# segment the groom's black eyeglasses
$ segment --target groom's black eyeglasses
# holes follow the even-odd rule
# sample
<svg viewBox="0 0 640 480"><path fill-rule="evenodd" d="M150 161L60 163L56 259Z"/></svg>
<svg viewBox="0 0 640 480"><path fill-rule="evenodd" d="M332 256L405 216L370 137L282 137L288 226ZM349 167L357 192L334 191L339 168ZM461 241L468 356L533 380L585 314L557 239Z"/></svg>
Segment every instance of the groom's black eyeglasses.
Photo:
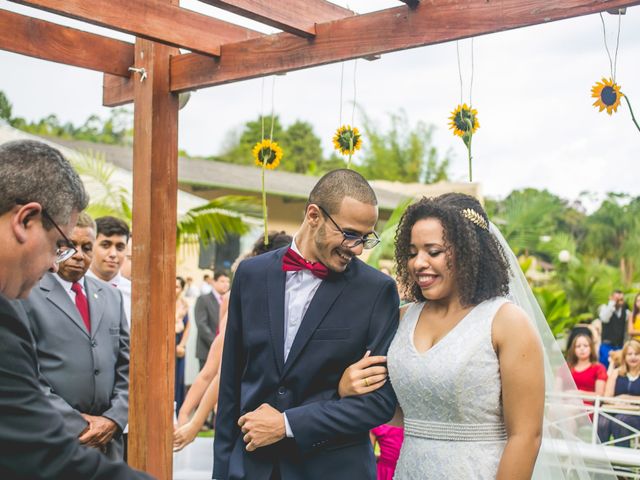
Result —
<svg viewBox="0 0 640 480"><path fill-rule="evenodd" d="M321 211L334 225L338 231L342 234L343 238L342 246L349 248L354 248L362 244L364 249L369 249L373 248L381 242L375 231L362 236L355 234L346 232L339 226L322 206L317 205Z"/></svg>

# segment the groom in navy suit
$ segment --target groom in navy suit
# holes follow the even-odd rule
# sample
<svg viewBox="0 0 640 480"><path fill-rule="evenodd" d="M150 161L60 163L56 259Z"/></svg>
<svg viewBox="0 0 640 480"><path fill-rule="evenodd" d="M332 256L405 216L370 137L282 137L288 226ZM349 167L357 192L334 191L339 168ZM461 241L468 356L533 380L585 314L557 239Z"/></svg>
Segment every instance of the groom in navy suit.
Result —
<svg viewBox="0 0 640 480"><path fill-rule="evenodd" d="M310 194L303 223L294 237L292 245L243 261L236 272L232 286L223 355L214 447L214 479L225 480L341 480L376 479L375 462L368 432L371 428L386 422L394 415L396 399L389 383L374 392L360 396L340 398L336 389L343 371L370 350L373 355L385 355L397 327L399 301L394 280L357 259L364 249L374 247L379 241L374 229L378 216L376 195L364 177L351 170L335 170L321 178Z"/></svg>

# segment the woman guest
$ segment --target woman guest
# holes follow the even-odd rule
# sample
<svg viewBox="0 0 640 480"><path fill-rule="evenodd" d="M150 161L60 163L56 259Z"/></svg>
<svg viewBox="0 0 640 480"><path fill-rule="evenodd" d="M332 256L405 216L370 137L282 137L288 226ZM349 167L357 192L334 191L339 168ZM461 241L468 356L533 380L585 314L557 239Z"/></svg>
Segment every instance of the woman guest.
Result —
<svg viewBox="0 0 640 480"><path fill-rule="evenodd" d="M186 343L187 343L190 326L188 314L189 310L189 305L183 295L186 282L182 277L178 276L176 278L175 335L176 349L175 380L175 395L176 411L179 411L185 397L185 387L184 382Z"/></svg>
<svg viewBox="0 0 640 480"><path fill-rule="evenodd" d="M597 356L593 341L590 335L582 333L575 336L567 352L566 359L572 376L578 390L591 395L603 396L605 391L605 385L607 378L607 374L605 366L598 362ZM587 402L591 404L594 402Z"/></svg>
<svg viewBox="0 0 640 480"><path fill-rule="evenodd" d="M377 458L377 480L392 480L394 475L404 435L403 427L390 425L382 425L371 430L370 434L374 450L377 443L381 454Z"/></svg>
<svg viewBox="0 0 640 480"><path fill-rule="evenodd" d="M388 352L388 370L400 407L398 418L403 418L405 436L395 474L395 480L423 479L496 479L523 480L531 478L541 442L544 404L544 368L542 347L539 336L525 313L507 300L510 268L502 246L490 227L486 214L477 200L467 195L448 194L435 198L424 198L406 209L397 230L395 253L400 286L412 303L404 307L398 330ZM385 380L370 377L372 366L358 372L344 372L353 379L359 377L360 387L380 386Z"/></svg>
<svg viewBox="0 0 640 480"><path fill-rule="evenodd" d="M220 310L219 332L211 346L204 366L194 381L182 406L178 411L178 423L174 432L173 443L174 451L179 451L192 442L204 424L206 419L217 404L219 388L219 375L226 325L229 296L229 291L223 298ZM268 234L268 245L264 245L264 236L260 237L255 243L252 250L245 258L255 256L269 251L291 245L292 237L283 231L273 231Z"/></svg>
<svg viewBox="0 0 640 480"><path fill-rule="evenodd" d="M636 340L640 340L640 292L635 297L632 310L628 319L628 332L630 336Z"/></svg>
<svg viewBox="0 0 640 480"><path fill-rule="evenodd" d="M625 343L622 352L622 365L611 372L605 387L605 396L617 398L623 400L640 400L640 341L633 339ZM601 442L607 442L612 434L615 440L633 434L631 430L605 417L600 417L598 432ZM610 414L620 421L636 429L640 429L640 408L636 405L632 406L626 402L612 403L617 408L627 409L636 411L635 415L618 413ZM630 447L630 439L614 442L614 446Z"/></svg>

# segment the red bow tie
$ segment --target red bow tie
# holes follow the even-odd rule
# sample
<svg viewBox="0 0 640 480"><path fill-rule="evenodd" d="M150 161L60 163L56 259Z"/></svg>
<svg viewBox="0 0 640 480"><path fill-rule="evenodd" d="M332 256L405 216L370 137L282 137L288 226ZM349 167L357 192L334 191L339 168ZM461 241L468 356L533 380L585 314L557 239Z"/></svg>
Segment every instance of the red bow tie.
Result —
<svg viewBox="0 0 640 480"><path fill-rule="evenodd" d="M309 270L313 275L321 279L325 279L329 276L330 272L326 266L319 262L309 262L291 248L289 248L283 258L283 262L282 267L283 271L299 271L305 269Z"/></svg>

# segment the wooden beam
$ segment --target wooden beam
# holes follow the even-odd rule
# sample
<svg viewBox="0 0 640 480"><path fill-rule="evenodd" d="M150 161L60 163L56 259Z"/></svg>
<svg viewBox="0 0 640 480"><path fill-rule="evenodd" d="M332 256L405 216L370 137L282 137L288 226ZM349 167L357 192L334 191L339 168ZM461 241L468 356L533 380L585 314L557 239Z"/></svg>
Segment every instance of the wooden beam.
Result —
<svg viewBox="0 0 640 480"><path fill-rule="evenodd" d="M113 75L128 77L130 73L127 68L133 65L134 55L134 45L129 43L59 25L12 12L0 9L0 49L45 60L103 72Z"/></svg>
<svg viewBox="0 0 640 480"><path fill-rule="evenodd" d="M503 0L497 3L480 0L456 1L423 0L414 11L403 6L317 25L317 37L312 41L284 33L222 46L221 58L209 58L195 54L185 54L172 58L172 91L180 92L348 60L518 28L640 4L640 0L558 0L551 2L544 0ZM119 90L117 99L104 98L106 105L116 100L120 104L132 101L132 91Z"/></svg>
<svg viewBox="0 0 640 480"><path fill-rule="evenodd" d="M415 8L420 2L420 0L399 0L401 1L411 8Z"/></svg>
<svg viewBox="0 0 640 480"><path fill-rule="evenodd" d="M317 25L317 37L312 41L284 33L223 46L219 60L198 55L181 55L172 59L172 91L184 91L358 58L460 39L595 13L609 9L640 4L640 0L517 0L488 1L484 0L450 1L431 0L422 2L413 10L403 6Z"/></svg>
<svg viewBox="0 0 640 480"><path fill-rule="evenodd" d="M199 0L203 2L271 26L296 35L310 38L316 35L315 24L324 23L354 15L353 11L324 0L280 0L276 2L272 0Z"/></svg>
<svg viewBox="0 0 640 480"><path fill-rule="evenodd" d="M220 54L220 45L224 43L236 42L259 37L260 33L204 15L154 0L96 0L92 1L80 0L11 0L11 1L72 18L151 40L205 54L216 56Z"/></svg>
<svg viewBox="0 0 640 480"><path fill-rule="evenodd" d="M136 42L136 66L147 71L147 77L142 83L138 79L132 80L135 95L134 118L133 202L132 307L129 421L129 462L132 466L147 471L160 480L172 479L172 457L174 379L175 357L175 281L177 201L178 117L178 95L170 93L170 60L171 48L139 38Z"/></svg>

